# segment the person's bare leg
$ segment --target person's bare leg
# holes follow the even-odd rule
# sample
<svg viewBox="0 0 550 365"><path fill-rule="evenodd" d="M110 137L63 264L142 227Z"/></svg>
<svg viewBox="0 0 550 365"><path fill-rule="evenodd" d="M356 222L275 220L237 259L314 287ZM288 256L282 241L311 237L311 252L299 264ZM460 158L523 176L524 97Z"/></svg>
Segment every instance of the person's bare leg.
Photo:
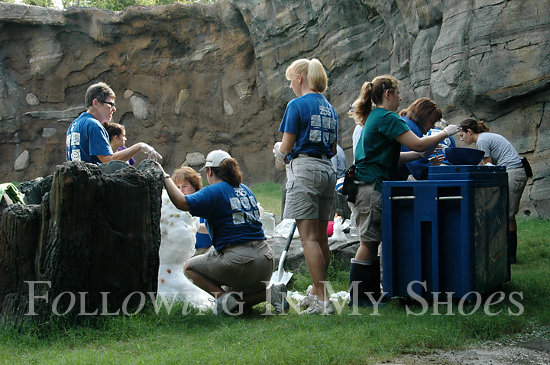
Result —
<svg viewBox="0 0 550 365"><path fill-rule="evenodd" d="M195 285L209 293L216 298L218 298L226 292L222 288L211 282L191 269L185 264L184 272L185 276Z"/></svg>
<svg viewBox="0 0 550 365"><path fill-rule="evenodd" d="M328 271L329 266L330 262L330 250L327 231L328 221L324 221L320 220L318 223L318 233L319 245L321 249L325 265L325 278Z"/></svg>
<svg viewBox="0 0 550 365"><path fill-rule="evenodd" d="M326 279L326 265L323 250L320 245L318 230L319 225L318 220L306 219L308 220L297 220L297 226L300 236L306 262L313 284L311 294L316 295L321 301L328 301L328 294L323 283ZM328 240L326 244L328 247Z"/></svg>
<svg viewBox="0 0 550 365"><path fill-rule="evenodd" d="M379 242L365 242L361 241L358 249L355 256L355 259L359 260L370 261L375 260L378 254L378 248Z"/></svg>

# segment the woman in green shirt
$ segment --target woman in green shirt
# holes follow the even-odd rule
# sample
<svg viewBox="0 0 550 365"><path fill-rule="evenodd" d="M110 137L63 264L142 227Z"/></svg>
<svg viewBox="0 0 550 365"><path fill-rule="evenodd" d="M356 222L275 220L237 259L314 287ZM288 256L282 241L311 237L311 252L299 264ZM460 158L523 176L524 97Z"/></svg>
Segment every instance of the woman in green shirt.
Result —
<svg viewBox="0 0 550 365"><path fill-rule="evenodd" d="M458 132L458 126L448 125L443 132L420 138L416 136L396 113L401 100L397 81L392 75L377 76L372 82L367 82L363 85L356 110L357 115L365 121L355 153L356 168L355 179L358 183L356 202L350 204L355 217L355 223L360 237L360 245L354 259L351 260L350 273L350 305L369 306L374 304L366 293L371 294L374 300L380 301L380 268L378 254L378 247L381 240L382 206L381 201L382 181L397 180L398 164L407 162L420 158L424 152L431 154L434 146L448 137ZM402 144L412 151L400 152Z"/></svg>

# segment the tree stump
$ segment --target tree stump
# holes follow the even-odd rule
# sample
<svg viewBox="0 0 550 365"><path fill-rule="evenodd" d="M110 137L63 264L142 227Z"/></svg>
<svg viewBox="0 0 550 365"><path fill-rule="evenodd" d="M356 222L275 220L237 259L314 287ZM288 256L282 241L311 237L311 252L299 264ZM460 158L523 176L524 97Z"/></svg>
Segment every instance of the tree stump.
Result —
<svg viewBox="0 0 550 365"><path fill-rule="evenodd" d="M6 271L17 266L17 277L13 283L3 283L0 287L0 303L6 299L9 305L5 306L3 315L11 318L21 316L21 307L36 320L43 321L54 315L72 316L76 317L106 314L132 314L132 309L138 309L155 295L159 262L158 252L160 245L160 217L162 182L162 172L149 162L142 163L138 169L131 167L102 170L113 173L105 173L96 165L79 162L69 162L59 166L52 179L50 192L43 196L41 206L29 206L15 205L3 214L0 235L0 270ZM23 225L28 226L27 231L21 230ZM32 288L28 280L36 282ZM17 253L10 247L18 247ZM15 291L17 295L7 295Z"/></svg>

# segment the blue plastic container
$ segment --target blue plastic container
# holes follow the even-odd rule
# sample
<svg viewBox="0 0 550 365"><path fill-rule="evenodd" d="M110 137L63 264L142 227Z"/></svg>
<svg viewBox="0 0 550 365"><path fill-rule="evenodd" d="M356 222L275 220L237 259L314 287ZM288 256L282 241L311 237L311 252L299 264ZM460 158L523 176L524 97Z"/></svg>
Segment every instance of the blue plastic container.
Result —
<svg viewBox="0 0 550 365"><path fill-rule="evenodd" d="M481 150L471 148L457 147L448 147L443 150L446 159L453 165L478 165L483 159L485 153Z"/></svg>
<svg viewBox="0 0 550 365"><path fill-rule="evenodd" d="M474 166L470 165L442 165L438 166L428 166L428 180L474 180L477 186L486 185L490 186L495 185L507 185L507 174L505 166L490 166L478 165Z"/></svg>
<svg viewBox="0 0 550 365"><path fill-rule="evenodd" d="M498 177L494 180L477 174L474 180L440 180L383 182L383 234L382 241L383 287L389 296L417 296L431 297L436 293L450 292L452 297L470 299L473 291L484 293L494 289L509 279L509 266L507 254L507 182Z"/></svg>

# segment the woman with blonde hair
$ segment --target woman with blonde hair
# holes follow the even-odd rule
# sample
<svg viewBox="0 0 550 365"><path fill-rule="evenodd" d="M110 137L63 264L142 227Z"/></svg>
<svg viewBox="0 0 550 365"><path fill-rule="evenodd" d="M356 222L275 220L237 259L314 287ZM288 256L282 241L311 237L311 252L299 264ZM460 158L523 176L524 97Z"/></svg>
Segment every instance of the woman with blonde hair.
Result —
<svg viewBox="0 0 550 365"><path fill-rule="evenodd" d="M336 173L330 159L335 155L338 135L338 120L336 111L322 94L327 89L327 77L324 67L318 59L300 59L293 62L286 70L286 77L290 82L290 86L297 97L288 103L279 130L283 134L282 141L275 144L273 152L277 161L289 164L287 169L286 198L284 218L295 219L300 236L306 262L313 284L300 305L303 310L300 314L332 314L334 309L325 286L326 276L330 259L330 251L328 243L327 227L330 215L336 181Z"/></svg>
<svg viewBox="0 0 550 365"><path fill-rule="evenodd" d="M519 210L519 205L527 180L527 175L522 163L521 157L515 148L507 139L500 135L495 133L490 133L488 127L484 122L473 119L465 119L460 124L460 130L459 134L462 141L469 145L475 143L477 149L484 151L484 157L481 163L505 166L508 177L509 198L508 202L509 212L508 252L510 263L515 264L517 261L516 255L517 249L517 225L515 217Z"/></svg>
<svg viewBox="0 0 550 365"><path fill-rule="evenodd" d="M422 153L458 131L458 127L450 124L440 133L420 138L414 134L403 120L396 114L401 100L397 81L393 76L385 75L376 77L370 82L366 82L362 87L356 112L365 122L355 153L355 180L359 182L355 203L351 204L357 230L359 234L360 245L354 259L351 260L350 273L350 305L368 306L373 304L369 295L376 301L380 300L380 266L377 254L381 236L382 213L381 194L383 181L398 179L398 164L421 158ZM408 147L411 151L401 152L401 145Z"/></svg>

